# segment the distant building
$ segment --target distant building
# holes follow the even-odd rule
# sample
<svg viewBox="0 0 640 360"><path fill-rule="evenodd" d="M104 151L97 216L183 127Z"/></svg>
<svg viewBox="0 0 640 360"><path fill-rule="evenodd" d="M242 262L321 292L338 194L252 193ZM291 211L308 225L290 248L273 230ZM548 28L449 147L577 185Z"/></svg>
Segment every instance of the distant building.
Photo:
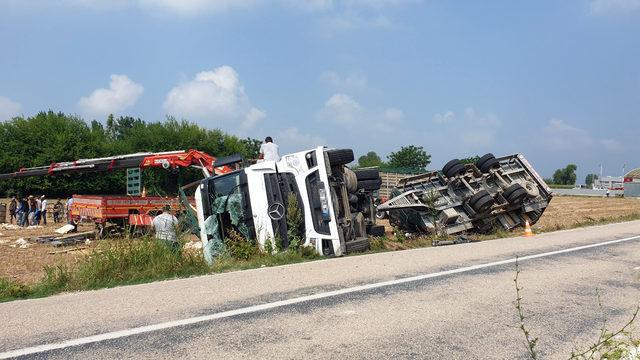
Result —
<svg viewBox="0 0 640 360"><path fill-rule="evenodd" d="M640 168L635 168L637 169L632 170L626 174L625 173L624 180L624 197L640 197Z"/></svg>
<svg viewBox="0 0 640 360"><path fill-rule="evenodd" d="M595 189L623 190L624 177L618 177L606 176L601 179L594 180L593 187Z"/></svg>

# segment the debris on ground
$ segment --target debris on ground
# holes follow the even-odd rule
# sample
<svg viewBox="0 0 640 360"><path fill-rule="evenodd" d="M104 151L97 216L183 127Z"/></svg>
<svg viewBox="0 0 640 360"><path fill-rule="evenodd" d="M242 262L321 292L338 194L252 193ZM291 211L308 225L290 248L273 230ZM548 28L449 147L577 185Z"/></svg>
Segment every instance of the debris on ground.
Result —
<svg viewBox="0 0 640 360"><path fill-rule="evenodd" d="M11 224L0 224L0 228L2 228L4 230L17 230L21 229L21 227L17 225Z"/></svg>
<svg viewBox="0 0 640 360"><path fill-rule="evenodd" d="M64 250L52 251L47 254L53 255L67 253L75 251L84 250L88 248L86 247L79 247L75 248L67 249Z"/></svg>
<svg viewBox="0 0 640 360"><path fill-rule="evenodd" d="M12 245L12 247L16 247L16 246L22 249L24 249L30 246L30 245L27 240L26 240L22 238L18 238L20 239L16 240L14 245Z"/></svg>
<svg viewBox="0 0 640 360"><path fill-rule="evenodd" d="M190 241L186 243L185 244L183 247L185 249L202 249L203 246L201 241Z"/></svg>
<svg viewBox="0 0 640 360"><path fill-rule="evenodd" d="M70 224L67 224L63 226L54 231L57 233L60 234L66 234L73 231L76 227L74 225Z"/></svg>

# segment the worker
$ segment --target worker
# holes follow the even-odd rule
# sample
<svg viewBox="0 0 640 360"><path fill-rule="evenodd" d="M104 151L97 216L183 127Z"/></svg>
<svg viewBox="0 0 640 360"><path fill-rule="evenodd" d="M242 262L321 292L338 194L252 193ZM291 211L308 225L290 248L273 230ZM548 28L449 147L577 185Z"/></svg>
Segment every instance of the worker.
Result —
<svg viewBox="0 0 640 360"><path fill-rule="evenodd" d="M9 208L10 221L8 222L12 225L15 218L16 222L17 223L16 213L16 209L18 204L17 197L15 196L13 196L10 203Z"/></svg>
<svg viewBox="0 0 640 360"><path fill-rule="evenodd" d="M170 205L164 205L162 213L154 218L152 222L152 226L155 232L156 239L166 242L171 248L175 251L179 250L180 246L178 239L177 234L178 219L171 213Z"/></svg>
<svg viewBox="0 0 640 360"><path fill-rule="evenodd" d="M41 199L40 213L40 217L42 221L43 225L47 226L47 221L46 217L47 213L47 208L48 202L45 196L46 195L42 195L40 199Z"/></svg>
<svg viewBox="0 0 640 360"><path fill-rule="evenodd" d="M74 200L73 197L70 197L67 201L66 203L67 219L69 222L71 219L71 212Z"/></svg>
<svg viewBox="0 0 640 360"><path fill-rule="evenodd" d="M17 207L17 213L18 225L21 226L27 226L27 219L28 203L26 198L22 198L19 202L18 206Z"/></svg>
<svg viewBox="0 0 640 360"><path fill-rule="evenodd" d="M259 159L266 161L279 161L280 159L279 152L279 148L277 144L273 143L273 139L269 136L267 136L264 143L260 146L259 155Z"/></svg>
<svg viewBox="0 0 640 360"><path fill-rule="evenodd" d="M42 198L40 197L36 197L36 210L34 216L34 225L40 225L42 206Z"/></svg>
<svg viewBox="0 0 640 360"><path fill-rule="evenodd" d="M36 224L35 221L36 216L37 204L35 197L33 195L29 195L28 200L28 207L27 224L28 226L32 226Z"/></svg>
<svg viewBox="0 0 640 360"><path fill-rule="evenodd" d="M54 223L58 223L62 221L63 211L64 213L64 207L60 199L58 199L53 208L53 213Z"/></svg>

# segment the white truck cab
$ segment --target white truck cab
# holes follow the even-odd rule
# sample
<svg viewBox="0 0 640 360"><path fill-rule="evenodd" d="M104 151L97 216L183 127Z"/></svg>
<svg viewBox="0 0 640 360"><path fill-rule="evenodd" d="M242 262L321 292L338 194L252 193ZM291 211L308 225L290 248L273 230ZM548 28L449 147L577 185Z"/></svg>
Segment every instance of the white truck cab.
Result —
<svg viewBox="0 0 640 360"><path fill-rule="evenodd" d="M211 262L224 247L224 240L232 230L251 241L255 241L262 249L274 248L265 245L278 239L284 249L289 246L291 230L287 223L287 210L289 197L294 196L303 215L303 223L299 232L303 242L301 246L310 246L319 254L329 256L341 256L347 252L369 249L368 232L380 235L381 227L375 227L375 214L371 192L380 188L381 181L377 172L365 174L370 178L359 180L356 174L345 166L353 160L353 151L349 149L330 150L323 147L312 149L283 156L279 162L264 161L233 172L203 179L197 189L195 196L200 235L207 260Z"/></svg>

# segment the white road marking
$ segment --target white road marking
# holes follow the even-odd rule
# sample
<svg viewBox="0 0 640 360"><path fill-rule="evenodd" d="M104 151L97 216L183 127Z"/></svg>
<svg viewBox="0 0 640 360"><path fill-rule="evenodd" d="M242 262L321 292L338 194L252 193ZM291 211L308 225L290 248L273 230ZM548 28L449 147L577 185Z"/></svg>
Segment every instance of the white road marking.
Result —
<svg viewBox="0 0 640 360"><path fill-rule="evenodd" d="M348 294L413 282L450 275L463 273L481 269L519 262L599 247L640 239L640 235L631 237L576 247L536 254L476 265L405 278L361 285L342 289L252 306L201 316L138 327L53 343L24 348L0 353L0 359L5 359L15 357L35 354L60 349L127 337L161 330L189 325L246 314L254 313L286 306Z"/></svg>

